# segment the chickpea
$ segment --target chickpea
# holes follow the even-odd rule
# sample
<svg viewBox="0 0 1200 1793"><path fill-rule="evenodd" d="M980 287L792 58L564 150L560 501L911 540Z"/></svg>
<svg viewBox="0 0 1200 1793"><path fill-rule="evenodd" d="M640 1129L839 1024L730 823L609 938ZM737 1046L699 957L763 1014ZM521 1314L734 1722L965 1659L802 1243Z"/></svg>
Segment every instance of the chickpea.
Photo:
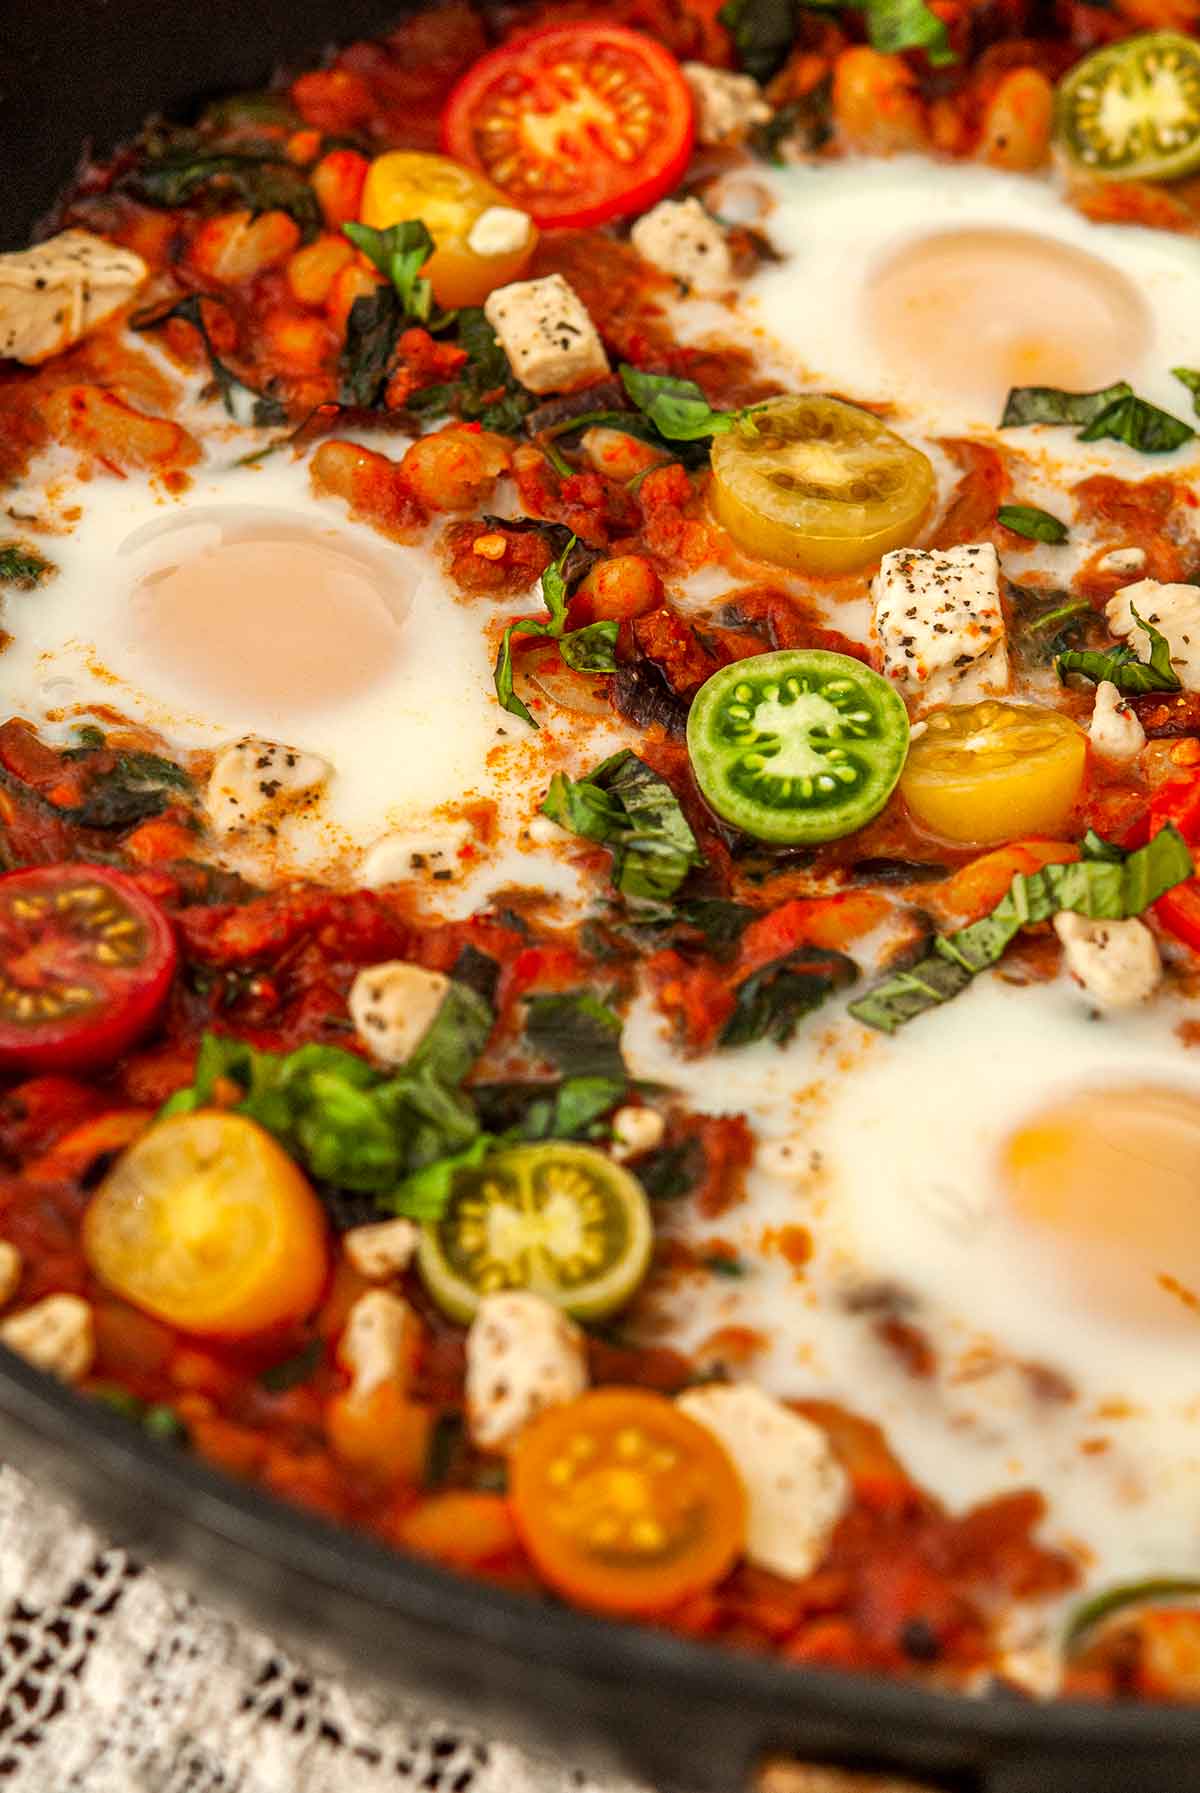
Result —
<svg viewBox="0 0 1200 1793"><path fill-rule="evenodd" d="M621 483L627 482L650 467L661 463L663 457L657 449L620 429L603 426L593 426L584 433L581 442L584 455L593 470Z"/></svg>
<svg viewBox="0 0 1200 1793"><path fill-rule="evenodd" d="M208 220L202 225L191 245L189 258L194 269L206 278L225 284L247 281L288 259L299 245L301 233L294 220L283 211L269 211L255 218L248 210L228 213Z"/></svg>
<svg viewBox="0 0 1200 1793"><path fill-rule="evenodd" d="M866 154L883 155L927 149L929 137L925 108L917 92L913 74L899 57L882 54L863 45L846 50L837 59L834 70L833 109L838 134L844 147Z"/></svg>
<svg viewBox="0 0 1200 1793"><path fill-rule="evenodd" d="M1032 67L1013 69L1000 82L985 109L978 157L996 167L1019 172L1034 171L1045 162L1049 154L1054 104L1053 88L1044 74Z"/></svg>
<svg viewBox="0 0 1200 1793"><path fill-rule="evenodd" d="M452 425L418 439L407 450L400 463L403 478L419 500L432 510L469 510L487 498L499 477L510 468L511 447L502 436Z"/></svg>
<svg viewBox="0 0 1200 1793"><path fill-rule="evenodd" d="M621 620L645 615L662 604L662 584L657 572L649 560L637 555L622 555L602 562L592 569L580 587L579 597L594 620Z"/></svg>

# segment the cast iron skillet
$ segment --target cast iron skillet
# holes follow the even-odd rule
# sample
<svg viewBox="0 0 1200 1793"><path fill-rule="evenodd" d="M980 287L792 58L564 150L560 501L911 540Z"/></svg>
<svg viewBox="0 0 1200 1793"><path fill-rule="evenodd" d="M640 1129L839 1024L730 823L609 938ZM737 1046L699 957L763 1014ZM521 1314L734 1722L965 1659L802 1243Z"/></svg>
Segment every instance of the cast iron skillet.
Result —
<svg viewBox="0 0 1200 1793"><path fill-rule="evenodd" d="M182 1576L209 1598L366 1678L422 1695L443 1711L588 1764L643 1775L662 1786L735 1793L763 1756L782 1753L862 1769L900 1769L943 1793L1177 1793L1200 1788L1200 1710L1033 1704L1012 1699L967 1700L926 1694L896 1683L782 1666L505 1594L382 1549L153 1444L98 1404L86 1402L0 1348L0 1446L5 1454L146 1560ZM260 85L277 64L316 57L328 43L380 30L405 9L404 0L283 0L276 7L247 0L59 0L43 7L7 0L0 23L0 247L21 246L72 174L85 138L103 150L132 132L150 111L185 117L200 97Z"/></svg>

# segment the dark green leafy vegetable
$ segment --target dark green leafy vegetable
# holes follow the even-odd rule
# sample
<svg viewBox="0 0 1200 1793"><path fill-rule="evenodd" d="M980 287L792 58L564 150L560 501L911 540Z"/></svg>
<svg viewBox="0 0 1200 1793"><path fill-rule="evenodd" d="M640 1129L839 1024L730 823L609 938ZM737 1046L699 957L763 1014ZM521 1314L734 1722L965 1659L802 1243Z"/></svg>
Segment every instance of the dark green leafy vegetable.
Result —
<svg viewBox="0 0 1200 1793"><path fill-rule="evenodd" d="M323 1346L321 1338L314 1338L292 1355L262 1370L257 1378L260 1385L270 1393L283 1393L308 1381L322 1360Z"/></svg>
<svg viewBox="0 0 1200 1793"><path fill-rule="evenodd" d="M950 47L945 22L922 0L867 0L865 12L869 40L873 48L884 53L893 54L923 48L931 66L938 67L951 64L957 59Z"/></svg>
<svg viewBox="0 0 1200 1793"><path fill-rule="evenodd" d="M1007 893L988 915L948 936L936 936L932 950L910 969L893 974L849 1006L849 1012L865 1024L888 1033L959 994L979 972L995 964L1023 927L1048 920L1062 910L1098 919L1123 919L1143 914L1162 894L1193 875L1192 855L1179 832L1169 823L1145 846L1127 854L1090 831L1083 843L1078 863L1046 866L1033 873L1015 875Z"/></svg>
<svg viewBox="0 0 1200 1793"><path fill-rule="evenodd" d="M748 422L752 408L734 412L714 411L696 382L674 376L646 373L624 362L619 369L621 380L629 397L661 436L669 442L694 441L730 432L741 425L753 428Z"/></svg>
<svg viewBox="0 0 1200 1793"><path fill-rule="evenodd" d="M10 542L0 545L0 584L11 584L22 590L33 590L54 575L58 568L34 550L16 542Z"/></svg>
<svg viewBox="0 0 1200 1793"><path fill-rule="evenodd" d="M720 956L736 945L745 929L761 912L749 906L721 898L697 898L679 905L676 912L678 919L702 934L707 950Z"/></svg>
<svg viewBox="0 0 1200 1793"><path fill-rule="evenodd" d="M1063 1635L1063 1649L1069 1655L1077 1654L1081 1646L1095 1629L1114 1614L1134 1607L1164 1604L1186 1597L1193 1601L1200 1595L1200 1580L1193 1577L1159 1577L1121 1584L1102 1591L1082 1602L1070 1615Z"/></svg>
<svg viewBox="0 0 1200 1793"><path fill-rule="evenodd" d="M625 1083L628 1077L620 1046L622 1024L618 1013L590 991L581 991L530 996L526 999L524 1031L527 1043L535 1053L552 1061L569 1078L600 1078Z"/></svg>
<svg viewBox="0 0 1200 1793"><path fill-rule="evenodd" d="M132 328L138 331L154 329L174 318L182 318L193 326L200 335L209 364L213 390L218 394L228 414L243 427L267 428L285 424L288 420L286 406L278 399L258 392L234 375L215 352L203 315L202 301L205 296L193 292L166 309L140 315L131 320Z"/></svg>
<svg viewBox="0 0 1200 1793"><path fill-rule="evenodd" d="M681 1199L689 1195L705 1175L707 1165L703 1147L697 1138L691 1137L680 1141L665 1143L637 1160L636 1168L638 1179L649 1199L668 1201Z"/></svg>
<svg viewBox="0 0 1200 1793"><path fill-rule="evenodd" d="M471 1093L487 1131L507 1139L594 1138L605 1131L599 1123L624 1097L627 1087L624 1077L576 1076L556 1081L543 1080L472 1085Z"/></svg>
<svg viewBox="0 0 1200 1793"><path fill-rule="evenodd" d="M354 301L347 320L345 340L339 360L338 404L372 410L381 404L389 373L395 342L403 321L403 310L400 298L394 287L380 284L373 293L361 295Z"/></svg>
<svg viewBox="0 0 1200 1793"><path fill-rule="evenodd" d="M602 762L584 778L573 782L562 773L555 774L541 812L572 833L608 846L612 853L612 883L627 900L637 904L668 905L691 870L704 862L699 846L670 785L628 749Z"/></svg>
<svg viewBox="0 0 1200 1793"><path fill-rule="evenodd" d="M1170 453L1195 436L1191 426L1182 420L1138 397L1130 395L1118 400L1104 411L1085 429L1080 432L1078 440L1086 442L1107 439L1122 441L1139 453L1148 454Z"/></svg>
<svg viewBox="0 0 1200 1793"><path fill-rule="evenodd" d="M769 121L753 130L749 139L751 147L765 160L777 166L785 165L782 146L789 145L805 154L816 154L833 138L832 76L827 75L802 95L778 108Z"/></svg>
<svg viewBox="0 0 1200 1793"><path fill-rule="evenodd" d="M321 229L321 214L316 195L304 174L279 151L213 150L185 147L143 159L120 183L146 204L172 209L183 205L201 192L247 207L256 214L279 209L291 215L308 239Z"/></svg>
<svg viewBox="0 0 1200 1793"><path fill-rule="evenodd" d="M404 320L419 324L432 331L448 328L454 321L455 313L434 313L432 285L420 273L435 249L434 241L425 224L420 219L410 219L383 230L357 223L348 223L343 226L344 235L366 255L392 285L399 299Z"/></svg>
<svg viewBox="0 0 1200 1793"><path fill-rule="evenodd" d="M244 1093L234 1109L263 1125L319 1182L383 1198L394 1211L428 1219L448 1190L447 1174L420 1182L417 1175L458 1155L478 1150L479 1124L473 1105L458 1086L485 1043L492 1021L491 1009L467 987L454 984L434 1023L408 1064L392 1074L379 1071L358 1056L333 1047L310 1044L286 1055L257 1049L244 1041L207 1033L202 1041L193 1084L166 1103L163 1114L189 1112L212 1102L218 1080L233 1081Z"/></svg>
<svg viewBox="0 0 1200 1793"><path fill-rule="evenodd" d="M119 755L114 766L93 779L86 790L82 803L66 813L72 821L82 826L105 829L124 827L161 812L170 801L172 792L191 794L193 784L185 771L173 762L147 752L130 752ZM85 747L84 754L93 750Z"/></svg>
<svg viewBox="0 0 1200 1793"><path fill-rule="evenodd" d="M1171 369L1173 376L1182 382L1192 394L1193 408L1197 415L1200 415L1200 370L1195 370L1183 367L1176 367Z"/></svg>
<svg viewBox="0 0 1200 1793"><path fill-rule="evenodd" d="M466 421L478 421L483 428L505 434L518 434L535 400L515 380L508 362L481 308L465 308L457 314L456 341L469 358L457 380L425 387L410 396L407 408L419 414L453 414Z"/></svg>
<svg viewBox="0 0 1200 1793"><path fill-rule="evenodd" d="M1000 506L997 512L997 521L1004 527L1025 538L1051 544L1063 543L1068 537L1067 525L1049 513L1035 506L1012 504Z"/></svg>
<svg viewBox="0 0 1200 1793"><path fill-rule="evenodd" d="M764 966L741 981L735 991L735 1009L720 1034L718 1045L731 1048L767 1038L782 1046L792 1038L801 1019L822 1005L835 990L856 981L859 968L845 955L830 949L803 947Z"/></svg>
<svg viewBox="0 0 1200 1793"><path fill-rule="evenodd" d="M1038 424L1067 424L1082 428L1092 423L1117 401L1132 396L1132 389L1127 382L1122 381L1095 392L1075 393L1048 387L1027 387L1010 389L1000 424L1001 429Z"/></svg>
<svg viewBox="0 0 1200 1793"><path fill-rule="evenodd" d="M496 1005L496 993L501 969L498 960L467 942L461 950L450 972L452 980L471 989L494 1011Z"/></svg>
<svg viewBox="0 0 1200 1793"><path fill-rule="evenodd" d="M566 630L568 600L575 581L584 575L592 559L579 556L577 540L572 534L554 562L541 575L541 592L549 614L548 620L522 618L508 625L502 637L494 672L494 686L502 708L537 728L536 720L514 689L513 664L513 639L520 635L556 640L562 660L571 668L580 672L611 674L616 668L615 649L619 625L610 621L597 622L573 631Z"/></svg>
<svg viewBox="0 0 1200 1793"><path fill-rule="evenodd" d="M285 93L260 90L229 95L207 106L199 120L201 130L218 138L227 134L260 130L264 127L291 130L298 128L302 121Z"/></svg>
<svg viewBox="0 0 1200 1793"><path fill-rule="evenodd" d="M1055 665L1061 680L1073 672L1097 682L1110 681L1124 694L1136 694L1154 691L1178 691L1182 683L1172 667L1169 644L1159 631L1141 618L1131 604L1131 616L1148 636L1151 648L1150 661L1142 662L1131 644L1121 643L1106 650L1067 650L1056 656Z"/></svg>
<svg viewBox="0 0 1200 1793"><path fill-rule="evenodd" d="M1033 424L1072 425L1078 429L1078 439L1087 442L1105 439L1121 440L1138 452L1148 454L1169 453L1193 437L1195 432L1186 422L1137 397L1128 383L1123 381L1091 393L1073 393L1054 388L1016 388L1009 392L1000 427L1007 428Z"/></svg>
<svg viewBox="0 0 1200 1793"><path fill-rule="evenodd" d="M800 11L799 0L728 0L716 15L732 36L742 69L760 82L767 82L786 61L796 38Z"/></svg>

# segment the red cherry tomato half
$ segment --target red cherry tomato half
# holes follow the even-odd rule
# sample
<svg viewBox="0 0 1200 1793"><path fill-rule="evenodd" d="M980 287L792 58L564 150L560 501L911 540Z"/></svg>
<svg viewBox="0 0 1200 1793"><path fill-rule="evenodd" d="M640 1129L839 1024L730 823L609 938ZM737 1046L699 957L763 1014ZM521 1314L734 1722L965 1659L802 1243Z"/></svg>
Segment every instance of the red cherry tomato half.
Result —
<svg viewBox="0 0 1200 1793"><path fill-rule="evenodd" d="M177 951L173 931L165 913L130 879L109 869L81 862L28 868L0 877L0 1071L38 1072L75 1070L111 1061L148 1030L163 1005L175 970Z"/></svg>
<svg viewBox="0 0 1200 1793"><path fill-rule="evenodd" d="M596 21L538 29L515 37L478 61L452 92L442 120L443 144L449 156L479 169L542 226L585 226L645 210L678 183L689 161L694 135L693 101L679 64L662 46L635 30Z"/></svg>

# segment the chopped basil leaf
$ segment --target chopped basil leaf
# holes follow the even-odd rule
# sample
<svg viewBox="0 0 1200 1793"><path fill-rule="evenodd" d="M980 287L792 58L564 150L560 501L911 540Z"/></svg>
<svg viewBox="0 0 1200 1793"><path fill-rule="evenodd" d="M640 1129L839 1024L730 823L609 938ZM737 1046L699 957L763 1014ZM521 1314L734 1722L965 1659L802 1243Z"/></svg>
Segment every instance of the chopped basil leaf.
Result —
<svg viewBox="0 0 1200 1793"><path fill-rule="evenodd" d="M1178 691L1182 683L1172 667L1169 644L1159 631L1143 619L1131 605L1131 616L1149 638L1151 652L1149 662L1141 661L1130 643L1120 643L1107 650L1068 650L1058 655L1054 664L1061 680L1065 680L1070 673L1077 673L1096 682L1110 681L1124 694L1137 694L1154 691Z"/></svg>
<svg viewBox="0 0 1200 1793"><path fill-rule="evenodd" d="M347 320L345 340L339 361L338 404L372 410L382 403L396 338L403 322L403 307L395 288L380 284L373 293L361 295L354 301Z"/></svg>
<svg viewBox="0 0 1200 1793"><path fill-rule="evenodd" d="M382 230L358 223L344 223L343 232L353 245L365 254L392 285L399 298L404 318L432 330L446 329L454 320L455 313L434 314L432 285L420 272L434 251L434 239L421 219L410 219Z"/></svg>
<svg viewBox="0 0 1200 1793"><path fill-rule="evenodd" d="M286 1054L260 1050L241 1040L209 1033L203 1037L192 1085L174 1095L161 1111L164 1116L211 1105L218 1083L234 1082L244 1093L234 1108L268 1130L317 1181L341 1189L395 1199L413 1175L471 1147L480 1133L474 1106L458 1086L457 1072L471 1060L483 1029L482 1002L473 992L454 985L459 1001L441 1010L414 1061L389 1074L341 1048L311 1044ZM432 1204L427 1189L417 1191L423 1205Z"/></svg>
<svg viewBox="0 0 1200 1793"><path fill-rule="evenodd" d="M741 68L760 82L767 82L786 61L795 41L799 18L799 0L727 0L716 15L733 37Z"/></svg>
<svg viewBox="0 0 1200 1793"><path fill-rule="evenodd" d="M495 1018L491 1005L474 989L451 980L446 994L431 1024L404 1067L405 1072L416 1075L428 1070L439 1081L456 1085L462 1083L483 1051Z"/></svg>
<svg viewBox="0 0 1200 1793"><path fill-rule="evenodd" d="M1011 531L1025 538L1051 544L1063 543L1068 537L1067 525L1046 511L1034 506L1012 504L1000 506L997 512L997 521Z"/></svg>
<svg viewBox="0 0 1200 1793"><path fill-rule="evenodd" d="M132 752L119 755L114 766L91 780L80 805L64 813L79 826L107 829L125 827L161 812L170 800L169 792L190 793L192 782L182 768L172 762L147 752ZM83 757L92 749L75 750L75 757Z"/></svg>
<svg viewBox="0 0 1200 1793"><path fill-rule="evenodd" d="M183 318L199 332L209 364L212 386L219 395L226 411L242 427L266 428L286 424L288 417L286 406L276 398L260 393L239 379L221 360L214 349L202 312L202 299L206 296L193 292L164 310L141 314L131 320L132 328L138 332L156 328L174 318Z"/></svg>
<svg viewBox="0 0 1200 1793"><path fill-rule="evenodd" d="M957 59L951 49L945 22L922 0L867 0L865 12L869 41L874 49L889 54L923 48L931 66L938 67L951 64Z"/></svg>
<svg viewBox="0 0 1200 1793"><path fill-rule="evenodd" d="M703 935L706 949L719 955L735 946L746 928L762 912L752 907L722 898L699 898L680 905L677 912L680 920Z"/></svg>
<svg viewBox="0 0 1200 1793"><path fill-rule="evenodd" d="M461 950L452 967L450 975L454 983L473 990L493 1011L496 1006L496 993L499 981L501 968L497 960L468 942Z"/></svg>
<svg viewBox="0 0 1200 1793"><path fill-rule="evenodd" d="M1076 863L1046 866L1033 873L1015 875L1007 893L988 915L948 936L937 936L933 949L915 967L892 975L849 1006L849 1012L865 1024L890 1034L908 1021L960 994L979 972L997 963L1020 930L1067 910L1097 919L1124 919L1142 914L1165 892L1193 875L1191 853L1179 832L1169 823L1145 846L1127 854L1090 831L1083 844L1083 857Z"/></svg>
<svg viewBox="0 0 1200 1793"><path fill-rule="evenodd" d="M657 905L669 903L690 872L704 862L697 841L670 786L630 750L624 750L601 763L584 778L573 782L561 773L555 775L541 809L546 816L573 833L608 846L613 854L612 881L619 892L631 902Z"/></svg>
<svg viewBox="0 0 1200 1793"><path fill-rule="evenodd" d="M661 436L672 442L697 440L732 431L748 416L748 411L722 412L713 410L696 382L670 375L657 375L644 372L624 362L618 371L629 398L648 419Z"/></svg>
<svg viewBox="0 0 1200 1793"><path fill-rule="evenodd" d="M212 183L224 195L257 213L281 209L291 216L307 238L317 235L323 223L316 195L305 175L281 153L224 150L212 152L183 147L162 155L146 157L120 184L148 205L176 209Z"/></svg>
<svg viewBox="0 0 1200 1793"><path fill-rule="evenodd" d="M1086 442L1108 439L1122 441L1138 452L1145 454L1170 453L1195 436L1195 431L1184 421L1136 396L1128 395L1117 400L1080 432L1078 440Z"/></svg>
<svg viewBox="0 0 1200 1793"><path fill-rule="evenodd" d="M407 1177L382 1203L397 1215L419 1222L437 1221L444 1213L451 1194L454 1179L458 1171L479 1166L498 1142L489 1135L481 1132L461 1150L438 1159Z"/></svg>
<svg viewBox="0 0 1200 1793"><path fill-rule="evenodd" d="M616 621L606 620L590 624L562 636L560 640L560 653L564 662L574 670L587 673L614 673L616 668L615 654L619 625Z"/></svg>
<svg viewBox="0 0 1200 1793"><path fill-rule="evenodd" d="M1171 368L1172 375L1186 386L1192 395L1194 412L1200 416L1200 371L1182 367Z"/></svg>
<svg viewBox="0 0 1200 1793"><path fill-rule="evenodd" d="M565 993L530 996L526 999L524 1033L529 1047L540 1056L551 1060L569 1078L601 1078L625 1083L628 1077L620 1046L622 1024L618 1013L588 990Z"/></svg>
<svg viewBox="0 0 1200 1793"><path fill-rule="evenodd" d="M0 546L0 584L11 584L22 590L32 590L53 576L57 568L34 550L17 543L10 542Z"/></svg>
<svg viewBox="0 0 1200 1793"><path fill-rule="evenodd" d="M624 1097L628 1084L623 1076L571 1076L558 1081L545 1080L472 1085L471 1093L487 1131L514 1140L589 1138L601 1135L605 1130L599 1123Z"/></svg>
<svg viewBox="0 0 1200 1793"><path fill-rule="evenodd" d="M1078 393L1047 387L1014 388L1009 392L1000 425L1002 429L1038 424L1086 426L1092 423L1117 401L1132 396L1132 389L1127 382L1121 381L1099 391Z"/></svg>
<svg viewBox="0 0 1200 1793"><path fill-rule="evenodd" d="M407 409L422 414L452 414L466 421L477 421L487 430L508 434L520 433L526 415L534 405L534 398L519 385L482 309L471 307L457 312L455 335L458 346L467 353L468 361L455 381L422 388L410 396Z"/></svg>
<svg viewBox="0 0 1200 1793"><path fill-rule="evenodd" d="M321 1338L314 1338L293 1355L262 1370L257 1379L263 1388L272 1393L283 1393L308 1381L322 1360L323 1346Z"/></svg>
<svg viewBox="0 0 1200 1793"><path fill-rule="evenodd" d="M782 1047L791 1039L801 1019L822 1005L835 989L856 981L859 968L845 955L830 949L803 947L766 965L742 980L735 989L735 1009L720 1034L718 1044L723 1047L741 1046L767 1037Z"/></svg>
<svg viewBox="0 0 1200 1793"><path fill-rule="evenodd" d="M681 1199L689 1195L706 1173L707 1163L703 1147L697 1138L691 1136L681 1141L664 1144L637 1160L636 1173L648 1199L668 1201Z"/></svg>

